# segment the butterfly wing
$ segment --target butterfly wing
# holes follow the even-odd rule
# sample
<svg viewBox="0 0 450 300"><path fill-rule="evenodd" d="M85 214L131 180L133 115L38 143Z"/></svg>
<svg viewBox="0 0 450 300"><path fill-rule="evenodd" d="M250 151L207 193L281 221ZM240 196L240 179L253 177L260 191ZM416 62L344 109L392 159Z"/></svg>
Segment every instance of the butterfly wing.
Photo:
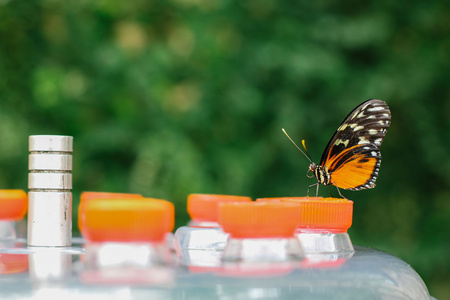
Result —
<svg viewBox="0 0 450 300"><path fill-rule="evenodd" d="M335 185L340 188L352 190L357 190L374 187L381 161L381 156L379 149L391 122L391 114L388 106L383 100L371 99L362 103L353 110L349 114L340 125L328 144L322 156L321 163L322 168L330 174L330 183Z"/></svg>

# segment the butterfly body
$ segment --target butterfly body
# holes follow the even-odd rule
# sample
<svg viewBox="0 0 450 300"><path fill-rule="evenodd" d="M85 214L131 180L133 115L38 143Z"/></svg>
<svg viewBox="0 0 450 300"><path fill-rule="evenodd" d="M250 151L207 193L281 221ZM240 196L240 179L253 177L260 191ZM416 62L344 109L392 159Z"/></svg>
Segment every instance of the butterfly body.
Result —
<svg viewBox="0 0 450 300"><path fill-rule="evenodd" d="M311 178L315 176L319 184L323 184L323 185L327 186L331 184L331 177L329 173L326 169L325 171L321 165L318 165L313 162L309 165L308 174L309 172L313 172L314 175L309 176L307 177Z"/></svg>
<svg viewBox="0 0 450 300"><path fill-rule="evenodd" d="M338 188L356 191L375 187L375 182L377 178L381 162L381 155L379 149L391 122L391 113L388 106L384 101L376 99L371 99L362 103L350 112L338 128L330 140L323 153L319 164L315 163L304 153L311 162L309 166L307 176L317 178L317 183L309 186L309 188L317 186L317 196L319 184L327 186L333 185L337 187L339 194L343 197ZM308 175L310 171L314 175Z"/></svg>

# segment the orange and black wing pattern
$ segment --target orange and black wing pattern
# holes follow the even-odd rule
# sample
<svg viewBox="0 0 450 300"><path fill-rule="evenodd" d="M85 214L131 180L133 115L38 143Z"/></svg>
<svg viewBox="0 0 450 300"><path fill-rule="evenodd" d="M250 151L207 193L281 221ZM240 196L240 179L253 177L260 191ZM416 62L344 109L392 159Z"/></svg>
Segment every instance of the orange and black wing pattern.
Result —
<svg viewBox="0 0 450 300"><path fill-rule="evenodd" d="M349 113L337 130L326 147L321 159L320 165L330 176L330 183L340 188L351 190L360 190L374 187L378 174L381 161L381 155L379 149L391 122L391 113L388 106L384 101L376 99L371 99L362 103Z"/></svg>

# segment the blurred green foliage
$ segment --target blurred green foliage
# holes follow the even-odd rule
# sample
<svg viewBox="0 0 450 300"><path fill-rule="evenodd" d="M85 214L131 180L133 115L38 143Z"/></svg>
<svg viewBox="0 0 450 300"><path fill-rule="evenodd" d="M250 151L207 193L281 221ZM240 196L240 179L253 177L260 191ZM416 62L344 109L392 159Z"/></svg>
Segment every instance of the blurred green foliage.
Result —
<svg viewBox="0 0 450 300"><path fill-rule="evenodd" d="M301 1L295 2L249 0L245 1L197 0L146 1L33 1L1 0L0 8L0 188L27 188L27 137L32 134L61 134L74 136L74 220L80 192L85 190L140 193L146 196L168 199L176 204L177 227L188 221L185 205L188 193L217 193L247 195L254 197L301 196L315 180L304 177L309 163L282 134L283 126L295 140L306 139L310 154L317 163L324 147L344 117L359 103L370 98L384 99L392 110L392 123L382 147L383 161L376 189L343 193L354 201L354 222L350 232L354 243L381 249L398 256L412 265L424 279L432 295L440 299L450 298L450 234L450 124L449 78L450 56L450 6L443 1ZM328 188L321 187L321 194L328 195Z"/></svg>

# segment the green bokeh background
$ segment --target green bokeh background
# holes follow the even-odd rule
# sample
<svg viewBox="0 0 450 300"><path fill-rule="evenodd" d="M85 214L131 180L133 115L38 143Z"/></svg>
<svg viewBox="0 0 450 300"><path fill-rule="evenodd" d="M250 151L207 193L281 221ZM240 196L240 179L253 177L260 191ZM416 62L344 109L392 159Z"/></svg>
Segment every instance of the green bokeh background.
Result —
<svg viewBox="0 0 450 300"><path fill-rule="evenodd" d="M189 193L221 193L264 197L305 195L307 186L316 181L305 177L308 162L281 133L283 126L295 140L306 139L310 155L318 163L324 147L344 117L359 103L370 98L384 99L392 110L392 123L381 149L383 161L376 189L342 193L354 201L354 221L350 233L354 243L387 251L410 263L424 279L432 295L440 299L450 299L450 155L450 87L450 6L443 1L313 1L274 1L252 0L240 1L200 0L138 1L34 1L0 0L0 188L27 188L28 136L34 134L61 134L74 136L74 221L80 192L87 191L131 192L170 200L176 204L176 225L187 223L186 198ZM320 193L327 197L328 189L322 187Z"/></svg>

